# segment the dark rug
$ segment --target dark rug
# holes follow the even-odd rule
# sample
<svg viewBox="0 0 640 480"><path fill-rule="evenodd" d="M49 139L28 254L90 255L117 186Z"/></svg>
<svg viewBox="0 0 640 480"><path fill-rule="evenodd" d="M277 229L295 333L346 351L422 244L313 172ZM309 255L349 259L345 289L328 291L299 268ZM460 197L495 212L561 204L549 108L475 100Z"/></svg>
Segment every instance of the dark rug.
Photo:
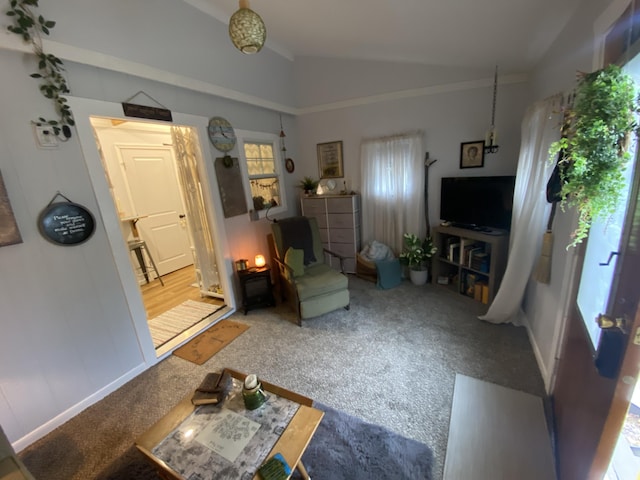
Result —
<svg viewBox="0 0 640 480"><path fill-rule="evenodd" d="M414 440L403 437L383 427L365 422L358 418L339 411L315 401L314 407L326 412L310 444L304 454L302 460L312 480L370 480L375 479L396 480L432 480L433 454L428 446Z"/></svg>
<svg viewBox="0 0 640 480"><path fill-rule="evenodd" d="M380 426L371 424L315 401L314 407L324 411L325 415L303 457L303 462L310 476L315 480L370 480L374 479L395 480L431 480L433 459L431 449L422 443L400 436ZM94 478L101 480L155 480L159 478L148 462L135 447L131 447L105 470ZM296 470L292 478L301 478Z"/></svg>

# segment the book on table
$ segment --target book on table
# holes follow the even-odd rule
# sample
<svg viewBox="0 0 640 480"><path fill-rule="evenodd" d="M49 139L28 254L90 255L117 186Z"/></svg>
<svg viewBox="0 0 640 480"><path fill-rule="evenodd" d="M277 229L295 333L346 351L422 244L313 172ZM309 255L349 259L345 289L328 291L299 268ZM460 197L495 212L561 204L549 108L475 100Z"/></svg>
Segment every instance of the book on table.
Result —
<svg viewBox="0 0 640 480"><path fill-rule="evenodd" d="M229 373L224 370L221 372L213 372L207 373L205 377L199 386L195 391L190 401L195 405L217 404L222 402L232 386L232 379Z"/></svg>

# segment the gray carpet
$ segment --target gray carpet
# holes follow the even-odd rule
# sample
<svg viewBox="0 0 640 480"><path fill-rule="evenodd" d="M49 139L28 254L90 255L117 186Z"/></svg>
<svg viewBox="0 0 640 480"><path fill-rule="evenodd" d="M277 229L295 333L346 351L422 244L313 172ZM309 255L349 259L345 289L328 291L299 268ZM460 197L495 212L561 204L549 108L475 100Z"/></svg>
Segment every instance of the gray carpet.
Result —
<svg viewBox="0 0 640 480"><path fill-rule="evenodd" d="M306 321L299 327L290 322L295 316L283 306L250 311L247 316L237 312L231 319L248 324L251 328L201 366L170 356L23 451L21 456L36 478L45 480L85 480L98 477L114 461L129 451L134 440L198 385L206 372L225 367L256 374L265 380L298 392L324 404L427 445L434 452L433 479L442 478L455 376L458 373L536 395L544 396L544 387L525 329L506 325L495 325L479 321L476 316L484 312L483 305L433 285L417 287L405 281L395 289L377 290L375 284L350 276L351 309L337 311Z"/></svg>
<svg viewBox="0 0 640 480"><path fill-rule="evenodd" d="M414 440L408 439L377 425L370 424L320 403L314 403L315 407L326 413L303 458L303 462L313 480L369 480L376 479L399 480L432 480L432 453L427 446ZM99 480L157 480L156 471L134 448L130 448L125 454L115 460L95 478ZM301 479L299 472L295 471L292 478Z"/></svg>

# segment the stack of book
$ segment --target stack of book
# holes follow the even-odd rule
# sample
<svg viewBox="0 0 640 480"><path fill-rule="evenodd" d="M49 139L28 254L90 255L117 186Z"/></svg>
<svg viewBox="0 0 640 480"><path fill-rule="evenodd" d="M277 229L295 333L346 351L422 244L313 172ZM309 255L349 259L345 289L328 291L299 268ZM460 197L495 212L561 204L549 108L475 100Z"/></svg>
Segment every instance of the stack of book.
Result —
<svg viewBox="0 0 640 480"><path fill-rule="evenodd" d="M232 386L232 377L225 369L221 372L212 372L207 374L191 398L192 404L196 405L217 404L221 403L229 392Z"/></svg>
<svg viewBox="0 0 640 480"><path fill-rule="evenodd" d="M469 267L477 271L481 272L488 273L489 269L489 262L490 258L489 254L483 251L479 251L475 252L472 252L469 259Z"/></svg>

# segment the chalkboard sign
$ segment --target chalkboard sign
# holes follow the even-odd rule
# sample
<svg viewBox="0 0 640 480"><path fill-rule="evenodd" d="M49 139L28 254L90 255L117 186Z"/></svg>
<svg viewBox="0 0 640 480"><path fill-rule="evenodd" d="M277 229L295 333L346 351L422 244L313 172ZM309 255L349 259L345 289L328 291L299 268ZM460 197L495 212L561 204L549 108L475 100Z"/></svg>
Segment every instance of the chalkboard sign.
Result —
<svg viewBox="0 0 640 480"><path fill-rule="evenodd" d="M41 212L38 221L38 226L40 231L44 238L55 244L68 246L81 244L89 239L95 231L95 220L91 212L81 205L68 201L67 202L51 203Z"/></svg>

